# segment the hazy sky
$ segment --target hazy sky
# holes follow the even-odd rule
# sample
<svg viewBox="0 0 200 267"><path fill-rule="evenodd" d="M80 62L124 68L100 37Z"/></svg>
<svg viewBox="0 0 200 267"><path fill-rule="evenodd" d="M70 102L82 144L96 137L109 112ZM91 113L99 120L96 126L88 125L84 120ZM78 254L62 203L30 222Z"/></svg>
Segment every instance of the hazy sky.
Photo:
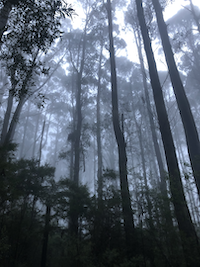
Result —
<svg viewBox="0 0 200 267"><path fill-rule="evenodd" d="M189 1L181 0L174 0L174 2L167 7L165 11L164 16L165 20L169 19L171 17L176 14L178 10L182 8L184 6L189 5ZM199 7L200 9L200 0L192 0L193 4Z"/></svg>
<svg viewBox="0 0 200 267"><path fill-rule="evenodd" d="M121 37L126 40L127 46L126 51L121 51L121 53L120 54L118 50L117 56L121 55L126 56L130 59L128 60L139 62L136 48L134 42L133 34L132 34L126 30L125 32L123 31ZM165 9L164 16L165 21L176 14L179 10L185 6L190 4L188 0L174 0L173 3L169 4L167 8ZM68 0L67 3L71 3L73 8L74 8L78 16L75 16L72 21L72 24L74 28L78 28L82 26L82 18L84 17L84 13L81 9L81 4L76 1ZM166 65L164 60L161 57L160 60L157 56L157 62L158 68L163 70L166 69ZM123 12L122 14L118 13L117 16L119 23L124 29L123 22ZM200 9L200 0L192 0L193 4L199 7ZM156 47L154 47L155 56L156 54Z"/></svg>

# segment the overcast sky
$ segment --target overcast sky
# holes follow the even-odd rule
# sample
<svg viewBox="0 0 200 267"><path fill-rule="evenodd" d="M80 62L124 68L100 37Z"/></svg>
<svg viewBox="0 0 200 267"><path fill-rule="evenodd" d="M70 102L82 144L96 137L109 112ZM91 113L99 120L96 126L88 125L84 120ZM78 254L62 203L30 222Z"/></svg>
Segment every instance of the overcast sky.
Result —
<svg viewBox="0 0 200 267"><path fill-rule="evenodd" d="M134 44L134 41L133 34L129 34L131 33L126 31L121 33L122 38L124 38L127 44L127 48L126 51L122 51L120 54L118 50L117 56L118 55L126 56L130 59L128 60L139 62L137 52L137 50ZM187 0L174 0L173 3L169 4L165 10L164 15L164 17L165 21L176 14L182 7L188 5L191 3ZM71 3L71 4L78 16L75 16L72 21L73 28L77 28L81 27L82 21L83 16L84 18L84 14L81 8L81 4L76 1L68 0L67 3ZM158 58L157 56L157 62L158 68L163 70L167 69L165 62L163 58ZM117 14L118 20L119 20L119 24L123 25L123 13L121 16ZM193 4L199 7L200 9L200 0L192 0ZM154 50L158 48L154 47ZM155 55L156 55L156 51L154 51Z"/></svg>

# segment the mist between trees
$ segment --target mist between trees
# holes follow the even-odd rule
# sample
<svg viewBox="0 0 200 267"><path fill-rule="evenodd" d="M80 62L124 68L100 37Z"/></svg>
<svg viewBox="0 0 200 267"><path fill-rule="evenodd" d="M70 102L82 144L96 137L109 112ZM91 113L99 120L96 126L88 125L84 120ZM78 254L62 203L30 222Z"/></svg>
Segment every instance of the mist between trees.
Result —
<svg viewBox="0 0 200 267"><path fill-rule="evenodd" d="M163 13L168 5L173 5L173 1L158 0L104 1L79 1L84 17L79 28L74 27L75 18L80 15L78 10L63 0L39 0L3 0L0 4L0 102L1 106L0 119L1 134L0 147L0 266L7 267L86 267L181 267L199 267L200 261L200 145L199 141L200 57L200 9L190 0L172 17L166 22L163 18ZM130 61L129 56L118 56L125 53L127 46L125 36L133 39L133 52L139 60L136 62ZM161 71L157 68L158 56L166 63L167 71ZM125 18L122 26L116 16L120 12Z"/></svg>

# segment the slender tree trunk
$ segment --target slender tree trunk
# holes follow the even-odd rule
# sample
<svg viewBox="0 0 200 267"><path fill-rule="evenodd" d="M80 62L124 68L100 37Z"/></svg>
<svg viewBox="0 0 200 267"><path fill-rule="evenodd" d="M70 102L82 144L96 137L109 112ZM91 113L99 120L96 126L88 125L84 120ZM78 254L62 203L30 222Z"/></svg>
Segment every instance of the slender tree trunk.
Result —
<svg viewBox="0 0 200 267"><path fill-rule="evenodd" d="M15 111L9 127L9 129L4 140L4 144L6 145L12 142L13 140L13 138L15 133L16 127L18 123L22 108L26 100L24 96L19 100L19 102Z"/></svg>
<svg viewBox="0 0 200 267"><path fill-rule="evenodd" d="M82 52L81 59L80 69L77 73L77 86L76 105L76 124L75 135L74 150L75 154L74 159L74 181L78 186L79 182L79 177L80 159L80 151L81 151L80 147L80 143L82 124L82 113L81 109L82 105L81 100L81 96L82 78L85 61L85 57L86 41L86 24L85 26L83 40Z"/></svg>
<svg viewBox="0 0 200 267"><path fill-rule="evenodd" d="M138 17L143 39L146 54L149 67L149 70L153 92L160 128L161 133L164 146L169 174L170 187L175 210L176 217L178 222L178 226L179 228L186 261L188 267L194 266L195 267L199 266L199 248L198 239L191 218L187 205L183 189L180 172L177 159L174 145L170 127L168 119L165 105L161 87L159 79L155 61L147 28L145 21L143 9L142 4L142 0L136 0L137 9Z"/></svg>
<svg viewBox="0 0 200 267"><path fill-rule="evenodd" d="M188 150L189 157L190 159L194 177L198 192L200 197L200 147L199 138L195 123L187 97L185 93L183 85L174 59L173 53L168 34L166 25L163 18L162 9L158 0L152 0L153 5L156 13L157 22L162 42L163 49L164 51L167 64L172 84L176 98L181 117L185 132Z"/></svg>
<svg viewBox="0 0 200 267"><path fill-rule="evenodd" d="M101 71L102 57L103 47L103 43L101 43L101 47L99 63L98 77L97 96L97 115L96 113L97 119L97 145L98 163L98 171L97 175L98 181L98 197L99 203L101 202L102 198L103 182L102 177L103 173L102 172L102 154L101 135L101 120L100 116L101 112L100 109L101 91Z"/></svg>
<svg viewBox="0 0 200 267"><path fill-rule="evenodd" d="M134 115L134 119L136 126L138 134L139 143L141 156L142 164L142 170L144 181L145 194L147 202L147 207L149 215L149 225L151 230L153 231L154 229L153 221L152 216L152 206L149 195L149 191L147 179L146 167L145 156L143 140L142 134L141 125L139 125L136 119L135 114Z"/></svg>
<svg viewBox="0 0 200 267"><path fill-rule="evenodd" d="M25 143L26 136L28 125L29 118L30 106L32 104L28 103L28 107L26 120L24 127L24 131L22 141L20 152L19 158L21 158L19 159L23 158L24 147Z"/></svg>
<svg viewBox="0 0 200 267"><path fill-rule="evenodd" d="M161 182L161 190L162 192L166 192L166 182L165 178L166 174L163 163L160 150L158 143L157 134L156 135L155 125L151 108L150 100L148 91L148 87L146 79L147 79L143 60L142 51L141 47L142 47L141 39L139 31L138 32L137 37L135 33L135 38L139 56L140 62L141 71L143 79L143 83L145 95L146 104L149 121L151 130L152 138L156 155L156 157L159 169Z"/></svg>
<svg viewBox="0 0 200 267"><path fill-rule="evenodd" d="M46 121L44 120L42 128L41 137L39 149L39 158L38 156L39 166L41 162L42 153L43 141L44 134L45 126Z"/></svg>
<svg viewBox="0 0 200 267"><path fill-rule="evenodd" d="M113 29L112 22L111 5L110 0L107 0L108 27L109 35L109 46L110 58L111 74L112 96L112 114L113 124L116 140L118 145L119 161L119 165L120 181L121 189L122 203L124 222L124 227L127 245L127 249L129 256L131 252L134 253L134 251L129 251L133 249L133 243L135 243L135 238L133 235L134 229L133 214L132 210L128 184L127 173L127 165L126 146L125 141L122 130L121 130L120 126L118 110L118 101L117 84L117 80L114 49L113 36Z"/></svg>
<svg viewBox="0 0 200 267"><path fill-rule="evenodd" d="M81 103L81 81L82 77L79 72L77 75L77 88L76 107L76 125L75 136L74 149L75 153L74 166L74 181L78 186L79 182L79 177L80 159L80 150L81 152L80 145L80 141L82 124L82 120Z"/></svg>
<svg viewBox="0 0 200 267"><path fill-rule="evenodd" d="M74 76L74 70L72 74L71 87L71 95L72 111L72 121L71 134L75 135L75 113L74 96L74 78L75 74ZM75 142L74 138L71 138L71 140L67 139L70 141L71 141L70 156L70 171L69 175L71 180L73 180L74 174L74 140Z"/></svg>
<svg viewBox="0 0 200 267"><path fill-rule="evenodd" d="M35 156L35 152L36 148L37 138L38 129L39 125L40 113L38 113L37 118L35 131L34 136L33 144L32 157L33 159Z"/></svg>
<svg viewBox="0 0 200 267"><path fill-rule="evenodd" d="M10 119L12 107L13 105L13 94L12 90L9 91L8 102L6 112L4 118L2 131L1 136L1 144L3 144L5 140L7 132Z"/></svg>
<svg viewBox="0 0 200 267"><path fill-rule="evenodd" d="M50 224L50 218L51 208L47 203L46 208L45 223L43 237L42 247L41 264L40 266L42 267L46 267L47 254L48 240Z"/></svg>
<svg viewBox="0 0 200 267"><path fill-rule="evenodd" d="M141 37L140 34L139 29L137 29L137 37L135 33L135 35L136 43L138 51L140 62L141 69L143 80L143 84L145 93L145 97L147 110L150 126L152 137L153 142L156 155L157 162L158 164L161 182L160 185L160 189L163 196L163 206L162 213L163 217L170 228L171 229L173 229L173 223L171 214L169 198L167 192L166 175L166 171L165 171L163 162L160 150L158 143L158 140L155 128L156 129L153 117L153 113L151 107L148 89L146 73L143 60L142 51L141 47L142 47Z"/></svg>

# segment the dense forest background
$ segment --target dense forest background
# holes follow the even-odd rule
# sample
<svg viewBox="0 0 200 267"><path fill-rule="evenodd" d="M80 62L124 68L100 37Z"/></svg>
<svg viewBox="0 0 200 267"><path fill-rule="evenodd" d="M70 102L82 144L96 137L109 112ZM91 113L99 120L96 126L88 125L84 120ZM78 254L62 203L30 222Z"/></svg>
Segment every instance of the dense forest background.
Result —
<svg viewBox="0 0 200 267"><path fill-rule="evenodd" d="M1 0L0 5L0 138L0 266L5 267L73 267L170 267L199 267L200 261L200 145L199 141L200 119L200 9L191 1L182 1L184 6L165 22L162 15L168 7L173 5L174 0L117 0L87 0L77 1L76 8L63 0ZM130 44L132 39L132 49L130 57ZM77 16L80 26L76 23Z"/></svg>

